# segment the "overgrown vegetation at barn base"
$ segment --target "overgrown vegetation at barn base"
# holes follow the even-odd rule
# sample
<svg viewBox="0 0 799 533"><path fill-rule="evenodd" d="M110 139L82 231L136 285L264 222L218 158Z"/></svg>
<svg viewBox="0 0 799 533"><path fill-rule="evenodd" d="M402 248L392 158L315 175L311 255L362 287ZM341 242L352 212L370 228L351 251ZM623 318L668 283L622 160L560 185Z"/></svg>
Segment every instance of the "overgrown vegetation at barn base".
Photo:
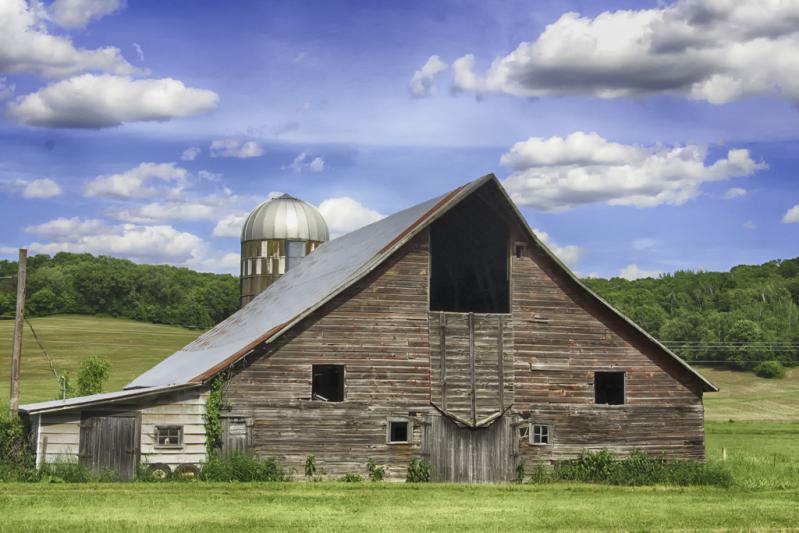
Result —
<svg viewBox="0 0 799 533"><path fill-rule="evenodd" d="M227 457L214 457L202 466L200 479L207 481L216 481L229 482L233 481L246 482L263 482L288 481L287 476L276 460L272 458L259 458L254 456L242 454L237 454Z"/></svg>
<svg viewBox="0 0 799 533"><path fill-rule="evenodd" d="M633 486L654 485L658 484L684 486L705 485L729 487L734 483L731 473L718 463L683 460L670 461L660 456L652 456L637 451L627 458L619 458L605 450L596 452L585 451L576 459L556 462L551 468L538 466L529 478L530 482L539 483L559 481L571 481Z"/></svg>

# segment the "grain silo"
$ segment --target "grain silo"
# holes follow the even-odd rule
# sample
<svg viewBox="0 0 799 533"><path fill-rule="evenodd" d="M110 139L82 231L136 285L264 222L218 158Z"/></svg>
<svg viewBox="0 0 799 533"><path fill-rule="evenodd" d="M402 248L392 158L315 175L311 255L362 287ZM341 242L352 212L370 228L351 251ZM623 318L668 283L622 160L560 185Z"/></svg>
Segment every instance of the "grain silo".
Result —
<svg viewBox="0 0 799 533"><path fill-rule="evenodd" d="M310 204L287 194L283 194L262 203L249 214L243 226L241 236L241 254L240 295L242 307L322 243L329 239L328 227L320 212Z"/></svg>

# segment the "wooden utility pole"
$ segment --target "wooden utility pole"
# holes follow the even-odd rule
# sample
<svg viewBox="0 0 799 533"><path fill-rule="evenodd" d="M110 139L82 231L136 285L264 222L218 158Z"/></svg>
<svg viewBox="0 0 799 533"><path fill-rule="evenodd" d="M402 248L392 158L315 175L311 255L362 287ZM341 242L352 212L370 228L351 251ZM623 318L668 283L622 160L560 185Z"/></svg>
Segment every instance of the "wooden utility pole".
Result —
<svg viewBox="0 0 799 533"><path fill-rule="evenodd" d="M13 341L10 390L9 414L13 417L17 416L19 397L20 366L22 351L22 339L24 318L26 279L26 267L27 249L20 248L19 253L17 284L16 311Z"/></svg>

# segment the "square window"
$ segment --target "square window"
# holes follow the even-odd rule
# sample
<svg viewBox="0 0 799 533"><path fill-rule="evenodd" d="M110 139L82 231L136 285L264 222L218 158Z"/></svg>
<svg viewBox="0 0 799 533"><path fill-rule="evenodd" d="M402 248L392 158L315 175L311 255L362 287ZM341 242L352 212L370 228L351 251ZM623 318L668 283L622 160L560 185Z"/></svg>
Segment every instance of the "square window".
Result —
<svg viewBox="0 0 799 533"><path fill-rule="evenodd" d="M406 420L389 420L388 425L388 432L387 439L389 444L405 443L409 443L412 433L412 427L410 421Z"/></svg>
<svg viewBox="0 0 799 533"><path fill-rule="evenodd" d="M530 437L530 443L536 445L548 445L550 442L550 428L548 425L536 424L532 424L532 433Z"/></svg>
<svg viewBox="0 0 799 533"><path fill-rule="evenodd" d="M327 402L340 402L344 400L344 365L312 365L312 399Z"/></svg>
<svg viewBox="0 0 799 533"><path fill-rule="evenodd" d="M625 403L624 376L625 372L595 372L594 377L595 399L595 404L614 405L621 405Z"/></svg>
<svg viewBox="0 0 799 533"><path fill-rule="evenodd" d="M516 243L514 246L514 254L517 258L521 258L524 256L526 251L526 247L524 243Z"/></svg>
<svg viewBox="0 0 799 533"><path fill-rule="evenodd" d="M182 447L182 426L156 426L156 445L160 447Z"/></svg>

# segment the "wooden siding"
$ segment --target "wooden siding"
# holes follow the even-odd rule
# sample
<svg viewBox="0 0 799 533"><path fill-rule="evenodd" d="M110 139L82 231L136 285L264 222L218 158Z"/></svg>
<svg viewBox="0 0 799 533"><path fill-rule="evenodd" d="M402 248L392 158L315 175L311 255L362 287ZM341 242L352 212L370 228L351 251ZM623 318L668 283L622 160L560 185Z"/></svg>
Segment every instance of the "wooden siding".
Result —
<svg viewBox="0 0 799 533"><path fill-rule="evenodd" d="M169 394L153 399L142 400L135 403L110 403L101 407L89 407L86 412L129 412L137 414L140 421L140 460L142 464L165 463L172 468L182 463L200 464L206 459L205 410L206 391L200 389ZM37 455L40 461L52 462L59 461L77 462L79 454L81 410L67 413L42 414L37 432ZM165 448L156 446L155 429L157 425L178 425L183 427L183 446L174 448Z"/></svg>
<svg viewBox="0 0 799 533"><path fill-rule="evenodd" d="M574 457L583 449L607 449L625 455L637 450L677 457L704 458L703 409L700 393L667 371L671 370L678 378L682 374L666 357L637 342L630 327L599 312L572 283L557 275L551 260L531 242L524 257L512 259L512 295L515 395L514 412L530 422L552 425L551 445L535 446L522 442L520 450L521 459L536 462ZM625 405L594 405L594 371L625 371Z"/></svg>
<svg viewBox="0 0 799 533"><path fill-rule="evenodd" d="M324 477L333 478L352 472L364 475L368 458L388 466L388 478L404 479L408 462L419 454L422 421L415 412L430 412L427 283L427 237L426 233L416 238L372 273L325 305L279 339L264 356L249 362L249 366L235 374L228 382L225 393L233 407L229 415L252 419L252 449L260 456L276 456L288 470L301 478L306 455L315 455L318 470ZM310 401L312 364L345 364L345 401L334 403ZM414 427L411 444L387 444L387 420L400 417L411 419Z"/></svg>
<svg viewBox="0 0 799 533"><path fill-rule="evenodd" d="M81 417L79 413L49 414L41 415L38 429L37 456L39 463L66 462L78 462L80 423Z"/></svg>
<svg viewBox="0 0 799 533"><path fill-rule="evenodd" d="M432 403L464 425L475 426L488 424L513 403L513 384L512 323L510 315L443 312L429 312L429 323L431 388ZM442 361L442 351L445 355Z"/></svg>

